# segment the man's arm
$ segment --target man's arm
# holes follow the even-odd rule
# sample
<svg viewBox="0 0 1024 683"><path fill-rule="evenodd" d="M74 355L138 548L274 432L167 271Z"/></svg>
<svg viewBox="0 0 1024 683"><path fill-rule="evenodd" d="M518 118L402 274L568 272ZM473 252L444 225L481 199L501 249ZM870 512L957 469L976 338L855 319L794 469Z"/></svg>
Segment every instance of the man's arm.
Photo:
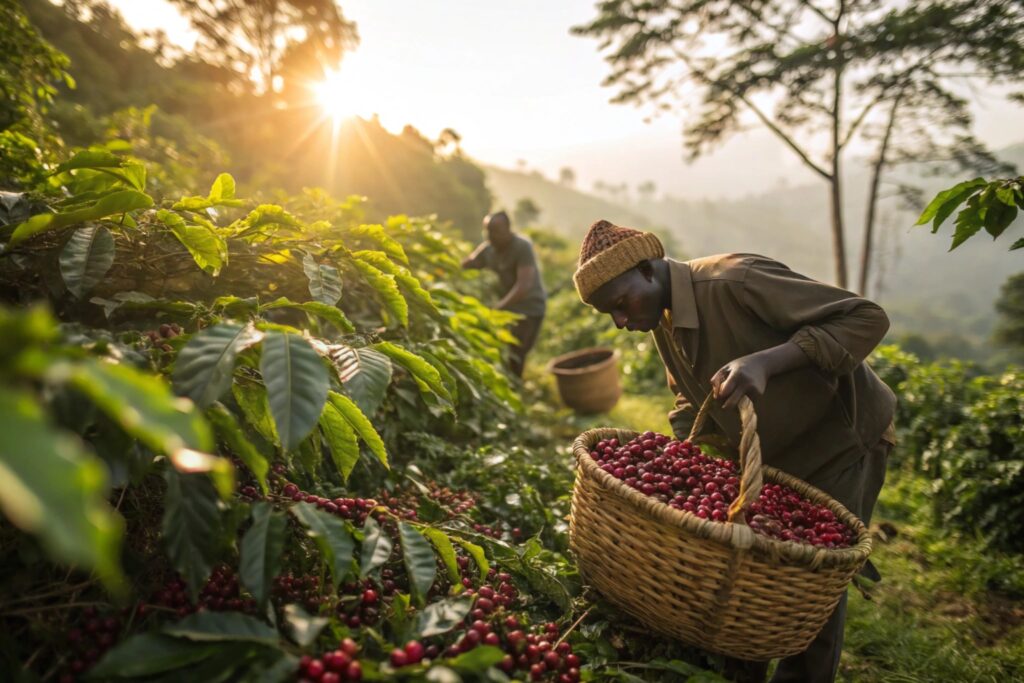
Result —
<svg viewBox="0 0 1024 683"><path fill-rule="evenodd" d="M812 364L828 374L838 375L850 373L865 359L883 338L889 327L888 317L877 304L842 289L811 280L790 270L778 262L761 258L751 265L744 282L745 303L752 313L776 329L791 334L788 341L775 347L742 357L723 367L711 380L717 397L728 407L734 406L741 396L749 394L760 395L772 376Z"/></svg>
<svg viewBox="0 0 1024 683"><path fill-rule="evenodd" d="M478 245L470 255L463 259L461 265L463 269L477 269L482 268L485 264L485 253L490 246L489 242L485 241Z"/></svg>
<svg viewBox="0 0 1024 683"><path fill-rule="evenodd" d="M517 266L516 275L516 280L513 286L497 304L494 308L501 309L505 309L510 305L521 301L526 295L529 287L529 283L535 276L537 271L536 266L527 264Z"/></svg>

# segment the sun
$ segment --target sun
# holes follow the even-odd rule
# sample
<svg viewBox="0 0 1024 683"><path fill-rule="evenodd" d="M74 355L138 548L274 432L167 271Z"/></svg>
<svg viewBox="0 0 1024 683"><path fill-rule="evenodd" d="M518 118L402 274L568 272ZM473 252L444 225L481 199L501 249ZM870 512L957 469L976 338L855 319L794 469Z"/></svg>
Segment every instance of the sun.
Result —
<svg viewBox="0 0 1024 683"><path fill-rule="evenodd" d="M317 103L322 109L325 115L337 121L357 115L357 99L354 95L355 90L350 81L340 70L332 69L326 71L323 80L313 84L310 87Z"/></svg>

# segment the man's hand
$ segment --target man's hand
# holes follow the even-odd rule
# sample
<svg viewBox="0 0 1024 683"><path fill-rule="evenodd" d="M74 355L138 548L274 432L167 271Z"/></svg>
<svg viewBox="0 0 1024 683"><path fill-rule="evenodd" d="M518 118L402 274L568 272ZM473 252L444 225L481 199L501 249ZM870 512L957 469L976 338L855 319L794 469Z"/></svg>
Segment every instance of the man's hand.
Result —
<svg viewBox="0 0 1024 683"><path fill-rule="evenodd" d="M715 398L721 400L724 408L734 408L742 396L759 397L764 393L769 376L768 362L765 358L752 354L733 361L722 367L710 380Z"/></svg>
<svg viewBox="0 0 1024 683"><path fill-rule="evenodd" d="M710 380L714 397L722 401L724 408L734 408L742 396L758 397L763 395L768 381L772 376L807 366L811 363L806 355L794 342L788 342L745 356L724 365Z"/></svg>

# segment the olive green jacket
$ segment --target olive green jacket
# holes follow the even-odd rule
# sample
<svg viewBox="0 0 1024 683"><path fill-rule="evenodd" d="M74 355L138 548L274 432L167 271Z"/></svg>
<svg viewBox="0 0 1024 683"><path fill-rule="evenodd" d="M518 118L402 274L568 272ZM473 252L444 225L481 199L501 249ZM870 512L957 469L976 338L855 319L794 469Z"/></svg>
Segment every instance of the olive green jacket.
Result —
<svg viewBox="0 0 1024 683"><path fill-rule="evenodd" d="M844 290L809 279L768 258L750 254L726 254L680 262L668 258L671 288L671 307L652 334L667 371L670 387L677 395L675 409L668 414L675 434L682 438L688 436L697 408L711 391L710 378L725 364L746 355L792 341L807 354L811 365L770 378L763 396L754 399L764 462L810 482L828 476L855 463L882 439L893 442L892 423L897 398L864 361L888 330L889 320L880 306ZM736 410L726 411L714 401L704 432L712 431L724 435L731 449L738 446L740 425Z"/></svg>

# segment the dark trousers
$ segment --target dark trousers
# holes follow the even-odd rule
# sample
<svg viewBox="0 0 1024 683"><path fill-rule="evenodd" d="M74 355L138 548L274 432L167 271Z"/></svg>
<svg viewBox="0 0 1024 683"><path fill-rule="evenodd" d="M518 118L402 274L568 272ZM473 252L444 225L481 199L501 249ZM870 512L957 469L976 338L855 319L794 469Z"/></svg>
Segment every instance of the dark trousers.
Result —
<svg viewBox="0 0 1024 683"><path fill-rule="evenodd" d="M845 592L838 605L817 636L805 651L780 660L770 683L832 683L837 674L844 637L847 596ZM885 478L886 464L893 445L882 439L859 461L839 473L820 480L809 480L811 484L823 490L841 503L867 525L870 521L873 510ZM764 662L748 662L727 658L724 675L738 683L762 683L766 676L768 664Z"/></svg>
<svg viewBox="0 0 1024 683"><path fill-rule="evenodd" d="M509 368L517 377L521 377L525 366L526 357L536 342L541 328L544 316L528 316L517 321L511 330L512 335L517 339L518 343L510 347Z"/></svg>

